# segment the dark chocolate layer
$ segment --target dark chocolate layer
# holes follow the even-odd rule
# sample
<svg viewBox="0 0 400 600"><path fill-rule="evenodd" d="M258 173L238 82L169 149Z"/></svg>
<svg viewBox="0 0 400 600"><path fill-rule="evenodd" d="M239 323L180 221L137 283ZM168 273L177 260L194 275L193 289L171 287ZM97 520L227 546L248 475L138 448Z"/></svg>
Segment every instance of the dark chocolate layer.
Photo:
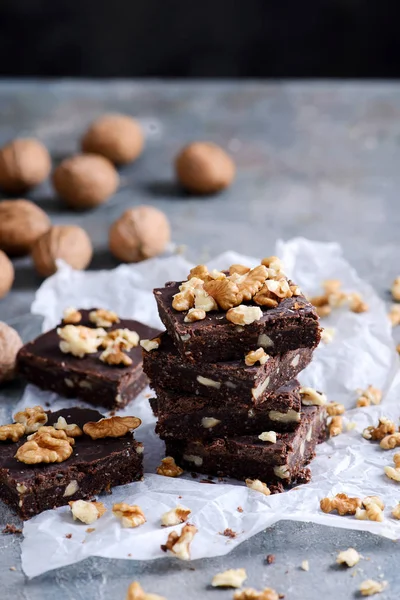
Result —
<svg viewBox="0 0 400 600"><path fill-rule="evenodd" d="M109 492L112 487L139 480L143 475L142 457L143 447L130 433L122 437L93 440L87 435L76 437L72 455L65 462L49 464L28 465L18 461L14 457L19 447L27 441L25 437L16 443L0 442L0 499L7 503L25 520L45 510L67 504L70 500L89 499L104 491ZM61 415L70 424L75 423L81 427L89 421L96 421L104 417L98 411L78 408L71 408L48 414L48 425L54 424Z"/></svg>
<svg viewBox="0 0 400 600"><path fill-rule="evenodd" d="M216 404L210 404L210 399L205 397L182 395L157 388L157 397L149 400L154 412L158 418L156 429L161 438L167 440L168 438L192 440L234 436L260 433L271 430L283 432L292 431L298 426L301 414L301 399L299 391L300 387L296 380L287 384L272 394L261 404L249 408L246 403Z"/></svg>
<svg viewBox="0 0 400 600"><path fill-rule="evenodd" d="M324 408L312 406L303 408L301 421L292 433L277 433L277 443L263 442L256 436L241 436L222 439L217 439L207 442L197 440L193 441L186 441L166 440L166 454L174 457L177 463L185 469L217 476L227 476L239 479L259 479L267 484L279 482L285 485L292 484L299 480L310 478L304 468L314 456L316 444L325 438L326 430L326 412Z"/></svg>
<svg viewBox="0 0 400 600"><path fill-rule="evenodd" d="M246 366L244 352L241 359L229 362L211 363L198 361L194 363L182 358L168 334L164 333L159 336L161 341L159 348L143 354L143 368L154 387L176 391L183 395L190 394L203 396L209 398L210 403L220 406L225 404L230 405L239 403L251 406L260 404L271 394L287 382L293 380L311 361L313 352L312 348L302 348L289 351L282 355L270 356L264 365Z"/></svg>
<svg viewBox="0 0 400 600"><path fill-rule="evenodd" d="M320 333L319 320L315 309L302 295L282 300L276 308L261 307L263 314L260 320L244 326L235 325L227 320L225 311L210 311L204 320L187 323L183 320L187 313L174 310L172 304L174 294L178 293L181 282L168 282L165 287L154 290L160 317L182 356L186 359L193 361L216 362L242 359L246 352L262 347L271 355L283 354L289 351L304 347L314 349L320 341Z"/></svg>
<svg viewBox="0 0 400 600"><path fill-rule="evenodd" d="M66 397L80 398L91 404L102 406L108 409L125 407L147 384L147 379L142 370L142 349L139 345L128 352L133 364L127 367L115 366L104 363L99 359L101 351L80 358L61 352L59 346L60 340L56 328L41 335L35 340L23 346L18 355L18 370L28 381L43 389L50 390ZM148 339L157 335L158 331L134 320L121 319L121 321L105 329L109 331L126 328L137 332L141 339ZM81 310L83 318L80 325L93 327L88 318L90 310Z"/></svg>

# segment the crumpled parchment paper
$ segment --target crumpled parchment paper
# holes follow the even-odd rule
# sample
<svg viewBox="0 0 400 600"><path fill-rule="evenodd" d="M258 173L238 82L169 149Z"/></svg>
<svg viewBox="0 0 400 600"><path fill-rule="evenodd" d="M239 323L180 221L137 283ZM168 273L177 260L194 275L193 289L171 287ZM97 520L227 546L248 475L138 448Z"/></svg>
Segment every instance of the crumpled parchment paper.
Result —
<svg viewBox="0 0 400 600"><path fill-rule="evenodd" d="M147 560L165 556L160 548L173 528L161 528L160 515L179 503L192 509L190 520L199 530L192 544L192 559L226 554L237 545L280 519L316 522L337 527L369 531L393 539L400 539L400 522L391 517L391 510L400 499L400 484L387 478L383 470L384 465L393 465L392 457L395 451L383 451L378 444L367 441L360 435L365 427L377 423L379 416L386 415L398 422L400 414L398 360L385 307L372 288L360 279L344 258L339 245L313 242L298 237L286 243L279 241L275 253L283 259L287 272L307 294L320 293L320 282L330 277L343 280L345 291L359 291L371 307L367 313L355 314L344 308L336 310L323 324L337 329L333 342L318 348L312 363L300 376L301 382L326 392L329 399L345 403L346 409L344 433L320 445L312 467L312 482L279 495L266 497L237 482L205 484L187 477L172 479L153 474L163 455L163 444L154 433L155 420L148 405L148 388L122 414L133 414L142 418L143 424L135 433L137 438L145 443L145 481L115 488L112 495L101 498L109 510L94 526L95 531L87 533L87 525L73 521L68 507L47 511L25 523L22 547L22 567L30 578L52 569L77 562L89 556ZM47 330L59 322L63 309L69 306L84 308L98 306L112 309L122 316L137 319L153 326L160 325L152 290L166 281L185 279L192 265L179 255L151 260L135 265L123 265L112 271L78 272L64 265L39 288L31 311L44 316L43 330ZM321 513L319 499L339 492L360 497L379 494L386 503L385 520L381 523ZM147 523L136 529L123 529L111 513L112 503L121 501L140 505L147 518ZM71 405L85 405L80 401L67 400L29 385L17 409L50 401L54 410ZM366 388L370 383L384 390L382 405L355 409L356 388ZM259 260L228 252L209 262L209 268L222 269L233 263L255 265ZM234 540L221 535L227 527L238 533ZM354 424L356 428L346 431L346 423Z"/></svg>

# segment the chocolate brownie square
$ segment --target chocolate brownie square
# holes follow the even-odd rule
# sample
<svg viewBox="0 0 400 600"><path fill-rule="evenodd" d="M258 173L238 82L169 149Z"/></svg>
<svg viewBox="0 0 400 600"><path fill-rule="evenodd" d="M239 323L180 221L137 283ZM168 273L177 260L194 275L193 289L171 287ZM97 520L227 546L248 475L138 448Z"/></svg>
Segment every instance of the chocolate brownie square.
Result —
<svg viewBox="0 0 400 600"><path fill-rule="evenodd" d="M43 511L67 504L70 500L90 499L104 491L109 492L112 487L136 481L143 477L143 445L135 440L131 432L121 437L108 437L94 440L86 434L75 438L72 455L66 460L60 463L44 464L26 464L14 458L18 448L27 441L25 436L17 442L0 442L0 498L17 512L23 519L27 519ZM104 417L97 411L89 409L73 408L48 413L47 425L54 425L61 416L70 424L76 424L82 429L86 423L100 420Z"/></svg>
<svg viewBox="0 0 400 600"><path fill-rule="evenodd" d="M138 395L148 382L142 368L142 349L139 344L126 351L126 355L131 359L131 365L120 365L108 364L100 360L102 349L86 355L81 358L70 353L63 353L60 348L60 339L56 328L41 335L33 341L24 345L19 352L17 360L18 371L30 382L42 389L53 391L65 397L80 398L91 404L102 406L108 409L122 408ZM140 339L146 339L154 337L159 331L134 320L122 319L105 329L108 333L118 329L125 329L137 333ZM82 318L78 325L93 328L96 326L89 319L90 310L80 310Z"/></svg>
<svg viewBox="0 0 400 600"><path fill-rule="evenodd" d="M292 380L310 363L313 353L312 348L301 348L289 351L284 354L269 357L263 365L246 366L244 353L241 359L217 363L196 361L195 363L183 359L167 333L159 335L159 347L143 354L143 368L152 383L156 386L180 393L183 397L189 394L206 397L216 405L239 403L243 405L256 406L287 382Z"/></svg>
<svg viewBox="0 0 400 600"><path fill-rule="evenodd" d="M306 466L314 456L317 443L324 440L326 433L326 412L324 407L320 406L303 407L301 420L294 432L282 433L276 433L276 443L263 441L257 436L241 436L213 439L209 441L193 440L182 441L166 438L166 454L173 457L180 466L190 471L196 471L216 476L226 476L241 480L248 478L260 480L268 485L279 483L286 485L290 485L296 482L304 482L310 480L310 473Z"/></svg>

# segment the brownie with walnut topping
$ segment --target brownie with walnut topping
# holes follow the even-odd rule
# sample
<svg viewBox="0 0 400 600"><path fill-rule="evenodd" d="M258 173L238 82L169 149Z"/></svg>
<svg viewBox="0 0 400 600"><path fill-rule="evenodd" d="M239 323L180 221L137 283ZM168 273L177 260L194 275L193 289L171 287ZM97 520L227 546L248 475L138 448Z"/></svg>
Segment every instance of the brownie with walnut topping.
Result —
<svg viewBox="0 0 400 600"><path fill-rule="evenodd" d="M284 384L294 379L311 361L313 353L312 348L301 348L289 351L282 355L268 356L265 363L261 365L257 363L251 366L245 365L245 354L238 360L215 363L209 362L200 362L193 363L183 359L167 333L159 335L159 347L143 353L143 368L150 381L163 389L167 389L185 396L189 394L196 395L206 398L210 404L231 406L238 403L250 407L262 404L266 398Z"/></svg>
<svg viewBox="0 0 400 600"><path fill-rule="evenodd" d="M276 433L276 443L261 441L258 436L251 435L212 439L207 441L195 439L186 441L166 438L166 454L173 457L178 465L187 470L200 472L216 476L230 477L241 480L248 478L260 480L268 485L279 483L286 485L310 481L310 470L305 466L314 458L316 445L325 439L326 433L326 409L322 406L303 407L301 420L293 432L281 433Z"/></svg>
<svg viewBox="0 0 400 600"><path fill-rule="evenodd" d="M23 346L19 352L17 359L17 367L20 374L24 376L27 380L42 389L53 391L65 397L79 398L89 403L109 409L122 408L138 395L147 384L147 378L142 369L142 349L139 344L124 353L132 360L129 366L108 364L100 359L101 349L93 353L85 354L82 358L60 351L60 339L56 327ZM159 331L134 320L122 319L105 329L108 333L118 329L126 329L137 333L140 339L148 339L157 335ZM82 316L79 326L95 328L94 323L89 320L90 310L79 310ZM64 326L64 322L59 325Z"/></svg>
<svg viewBox="0 0 400 600"><path fill-rule="evenodd" d="M162 439L207 439L240 435L259 434L264 431L272 430L281 432L292 431L297 427L301 417L301 405L300 384L295 380L286 384L274 393L267 397L263 403L249 408L248 404L238 401L230 405L210 402L210 398L198 396L178 394L162 388L157 388L157 398L150 399L151 406L158 419L156 431Z"/></svg>
<svg viewBox="0 0 400 600"><path fill-rule="evenodd" d="M168 282L165 287L154 290L160 317L182 357L193 362L217 362L243 359L245 353L262 347L270 355L278 355L301 348L315 349L320 340L320 332L319 319L315 309L302 294L282 299L276 307L271 308L247 302L246 306L257 307L262 313L260 318L247 325L237 325L226 319L226 311L214 310L207 312L204 319L191 322L184 322L188 311L177 311L172 307L173 297L179 293L179 287L185 282Z"/></svg>
<svg viewBox="0 0 400 600"><path fill-rule="evenodd" d="M28 440L24 437L17 442L0 442L0 498L26 520L43 511L67 504L70 500L89 499L103 491L110 492L111 488L141 479L143 475L143 445L135 440L132 432L120 437L107 437L95 440L84 434L75 438L72 455L63 462L48 464L26 464L14 458L18 449ZM104 416L95 410L76 408L47 413L48 419L46 426L54 425L61 416L70 424L76 424L82 429L86 423L100 420Z"/></svg>

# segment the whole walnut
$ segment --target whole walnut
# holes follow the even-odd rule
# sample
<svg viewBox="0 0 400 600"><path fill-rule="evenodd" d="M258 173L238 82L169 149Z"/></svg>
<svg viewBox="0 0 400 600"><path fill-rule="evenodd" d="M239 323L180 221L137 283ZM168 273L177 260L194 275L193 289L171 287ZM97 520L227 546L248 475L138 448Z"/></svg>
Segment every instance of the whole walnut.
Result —
<svg viewBox="0 0 400 600"><path fill-rule="evenodd" d="M18 333L4 322L0 322L0 384L4 382L12 380L15 376L16 370L16 360L17 354L23 344L23 343Z"/></svg>
<svg viewBox="0 0 400 600"><path fill-rule="evenodd" d="M7 192L14 193L20 193L26 191L42 182L49 176L51 169L51 158L45 146L37 140L32 138L20 138L12 141L4 146L0 150L0 188Z"/></svg>
<svg viewBox="0 0 400 600"><path fill-rule="evenodd" d="M106 114L96 120L92 123L82 139L81 145L83 152L87 152L101 155L107 158L112 162L116 164L125 164L136 160L142 152L144 144L144 137L140 124L132 117L120 114Z"/></svg>
<svg viewBox="0 0 400 600"><path fill-rule="evenodd" d="M158 255L164 251L170 239L170 226L167 218L165 214L152 206L142 205L124 212L119 219L112 224L109 233L109 246L110 250L115 257L124 262L137 262Z"/></svg>
<svg viewBox="0 0 400 600"><path fill-rule="evenodd" d="M175 168L177 177L181 185L188 191L197 194L210 194L218 192L229 186L233 181L235 174L235 166L232 159L221 147L209 142L194 142L183 148L176 158L175 163Z"/></svg>
<svg viewBox="0 0 400 600"><path fill-rule="evenodd" d="M91 260L93 251L91 241L85 230L78 226L72 225L59 225L52 228L37 240L32 251L32 256L35 267L39 274L45 277L49 276L55 273L57 269L56 260L61 259L75 269L82 270L88 266Z"/></svg>
<svg viewBox="0 0 400 600"><path fill-rule="evenodd" d="M4 252L0 250L0 299L7 295L11 288L14 280L14 268L12 263L8 257Z"/></svg>
<svg viewBox="0 0 400 600"><path fill-rule="evenodd" d="M78 209L86 209L95 207L103 203L111 196L115 193L118 187L119 179L118 173L112 163L107 159L102 156L93 154L84 154L74 156L66 159L56 168L53 174L53 183L56 190L59 194L71 208Z"/></svg>
<svg viewBox="0 0 400 600"><path fill-rule="evenodd" d="M28 254L31 250L33 245L38 238L50 228L51 224L50 220L46 213L34 203L30 201L22 199L6 200L0 202L0 248L10 255L17 256Z"/></svg>

